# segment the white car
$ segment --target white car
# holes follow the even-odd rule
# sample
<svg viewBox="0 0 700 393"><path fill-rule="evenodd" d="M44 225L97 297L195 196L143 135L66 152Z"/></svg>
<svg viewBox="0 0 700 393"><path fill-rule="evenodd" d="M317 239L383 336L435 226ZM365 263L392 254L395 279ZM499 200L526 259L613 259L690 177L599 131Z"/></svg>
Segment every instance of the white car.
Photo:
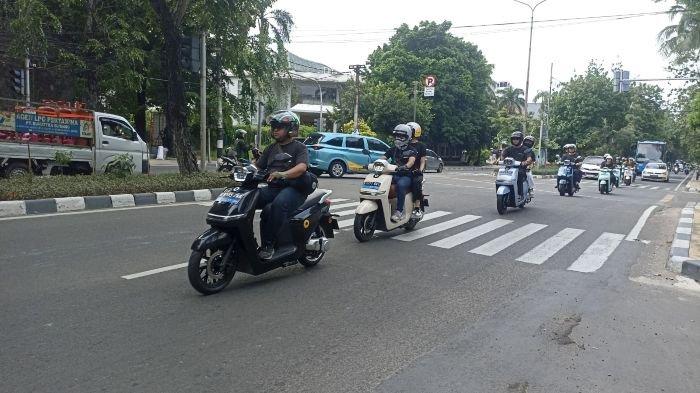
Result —
<svg viewBox="0 0 700 393"><path fill-rule="evenodd" d="M647 180L662 180L665 182L669 182L669 173L666 164L662 163L653 162L647 164L644 169L642 173L642 181Z"/></svg>
<svg viewBox="0 0 700 393"><path fill-rule="evenodd" d="M600 171L600 165L604 160L602 156L587 156L583 161L581 166L581 170L583 174L583 177L590 178L597 178L598 174Z"/></svg>

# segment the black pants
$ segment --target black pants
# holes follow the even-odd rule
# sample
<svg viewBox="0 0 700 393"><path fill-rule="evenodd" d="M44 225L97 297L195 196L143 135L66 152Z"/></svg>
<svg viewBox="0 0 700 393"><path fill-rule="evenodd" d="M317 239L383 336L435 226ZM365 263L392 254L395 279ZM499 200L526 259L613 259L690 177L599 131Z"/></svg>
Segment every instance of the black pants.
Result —
<svg viewBox="0 0 700 393"><path fill-rule="evenodd" d="M282 188L269 186L260 190L260 196L258 202L257 208L262 208L260 228L262 244L275 242L278 232L291 216L291 214L305 202L306 196L293 187L286 187Z"/></svg>
<svg viewBox="0 0 700 393"><path fill-rule="evenodd" d="M582 179L582 171L579 169L575 169L573 174L574 182L577 186L579 184Z"/></svg>
<svg viewBox="0 0 700 393"><path fill-rule="evenodd" d="M523 183L526 177L526 172L524 168L520 168L518 172L517 187L518 195L523 195Z"/></svg>
<svg viewBox="0 0 700 393"><path fill-rule="evenodd" d="M412 191L413 201L415 202L422 199L423 196L422 193L423 174L414 174L412 180Z"/></svg>

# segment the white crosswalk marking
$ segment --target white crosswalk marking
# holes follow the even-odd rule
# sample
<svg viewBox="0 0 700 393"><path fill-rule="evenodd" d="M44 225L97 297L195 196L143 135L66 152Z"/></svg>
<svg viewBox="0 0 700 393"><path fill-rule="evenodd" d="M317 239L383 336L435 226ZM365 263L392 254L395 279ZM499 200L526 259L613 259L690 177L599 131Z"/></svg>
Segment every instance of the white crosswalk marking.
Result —
<svg viewBox="0 0 700 393"><path fill-rule="evenodd" d="M352 210L336 211L332 211L332 214L336 215L341 217L355 214L356 209L350 209Z"/></svg>
<svg viewBox="0 0 700 393"><path fill-rule="evenodd" d="M517 261L534 264L542 264L567 245L585 231L581 229L570 228L566 228L553 236L530 251L516 259Z"/></svg>
<svg viewBox="0 0 700 393"><path fill-rule="evenodd" d="M411 241L444 231L451 228L479 219L480 216L466 215L451 220L416 230L393 237L395 239L403 241Z"/></svg>
<svg viewBox="0 0 700 393"><path fill-rule="evenodd" d="M471 253L488 256L492 256L527 237L548 226L543 224L530 223L526 225L490 241L469 251Z"/></svg>
<svg viewBox="0 0 700 393"><path fill-rule="evenodd" d="M638 186L638 188L643 189L645 189L649 187L648 185L643 185L645 186Z"/></svg>
<svg viewBox="0 0 700 393"><path fill-rule="evenodd" d="M420 222L424 222L451 214L450 212L440 211L433 212L424 214L423 218ZM350 227L354 225L354 218L350 219L338 221L339 228L343 228Z"/></svg>
<svg viewBox="0 0 700 393"><path fill-rule="evenodd" d="M626 235L605 232L598 237L595 242L591 244L567 270L588 273L594 272L600 268L619 245Z"/></svg>
<svg viewBox="0 0 700 393"><path fill-rule="evenodd" d="M335 203L344 202L348 201L349 199L340 198L336 198L334 199L330 199L331 203Z"/></svg>
<svg viewBox="0 0 700 393"><path fill-rule="evenodd" d="M355 207L359 205L361 203L359 202L349 202L351 203L347 203L335 205L331 204L330 210L337 210L351 207Z"/></svg>
<svg viewBox="0 0 700 393"><path fill-rule="evenodd" d="M512 222L511 220L497 219L489 222L454 235L432 243L429 245L441 248L449 249L469 241L475 238L483 235L506 225Z"/></svg>
<svg viewBox="0 0 700 393"><path fill-rule="evenodd" d="M658 190L660 187L657 186L655 187L650 188L650 190Z"/></svg>

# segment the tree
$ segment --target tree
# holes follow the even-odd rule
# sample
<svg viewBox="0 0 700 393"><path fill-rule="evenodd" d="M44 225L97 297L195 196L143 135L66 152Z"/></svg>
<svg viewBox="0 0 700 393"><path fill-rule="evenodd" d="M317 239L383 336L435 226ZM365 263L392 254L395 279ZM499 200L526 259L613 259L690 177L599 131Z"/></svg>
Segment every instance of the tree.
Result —
<svg viewBox="0 0 700 393"><path fill-rule="evenodd" d="M501 90L496 93L496 101L498 109L504 109L509 115L524 114L527 108L524 97L524 91L519 88L514 89L510 86Z"/></svg>
<svg viewBox="0 0 700 393"><path fill-rule="evenodd" d="M692 59L697 59L700 48L700 0L676 0L676 3L669 10L669 15L672 20L677 18L677 23L666 27L658 34L662 52L668 56L672 56L676 58L676 62L682 63ZM661 0L654 0L657 2L663 1Z"/></svg>
<svg viewBox="0 0 700 393"><path fill-rule="evenodd" d="M438 23L425 21L412 28L405 24L399 27L388 43L376 49L369 57L370 71L366 79L369 86L375 86L381 83L395 87L404 86L405 91L409 92L414 81L420 81L425 75L434 74L438 80L434 97L430 99L433 118L429 123L422 123L430 132L428 142L448 144L456 148L477 150L491 142L491 129L488 119L488 111L491 106L490 93L492 66L488 64L481 52L476 46L450 34L451 22ZM388 124L376 119L383 117L373 113L365 115L374 129L380 131L387 128ZM407 121L406 116L399 119L393 119L393 123Z"/></svg>

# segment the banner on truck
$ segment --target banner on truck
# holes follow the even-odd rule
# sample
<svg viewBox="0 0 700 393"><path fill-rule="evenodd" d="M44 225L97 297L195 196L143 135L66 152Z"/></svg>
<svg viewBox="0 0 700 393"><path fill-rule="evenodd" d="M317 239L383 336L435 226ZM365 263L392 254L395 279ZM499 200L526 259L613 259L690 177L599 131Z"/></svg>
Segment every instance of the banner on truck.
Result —
<svg viewBox="0 0 700 393"><path fill-rule="evenodd" d="M88 138L92 138L94 134L94 125L92 121L76 119L38 115L33 113L14 113L14 120L15 132L26 133L33 133Z"/></svg>
<svg viewBox="0 0 700 393"><path fill-rule="evenodd" d="M0 131L14 131L14 122L15 124L14 112L12 112L0 111Z"/></svg>

